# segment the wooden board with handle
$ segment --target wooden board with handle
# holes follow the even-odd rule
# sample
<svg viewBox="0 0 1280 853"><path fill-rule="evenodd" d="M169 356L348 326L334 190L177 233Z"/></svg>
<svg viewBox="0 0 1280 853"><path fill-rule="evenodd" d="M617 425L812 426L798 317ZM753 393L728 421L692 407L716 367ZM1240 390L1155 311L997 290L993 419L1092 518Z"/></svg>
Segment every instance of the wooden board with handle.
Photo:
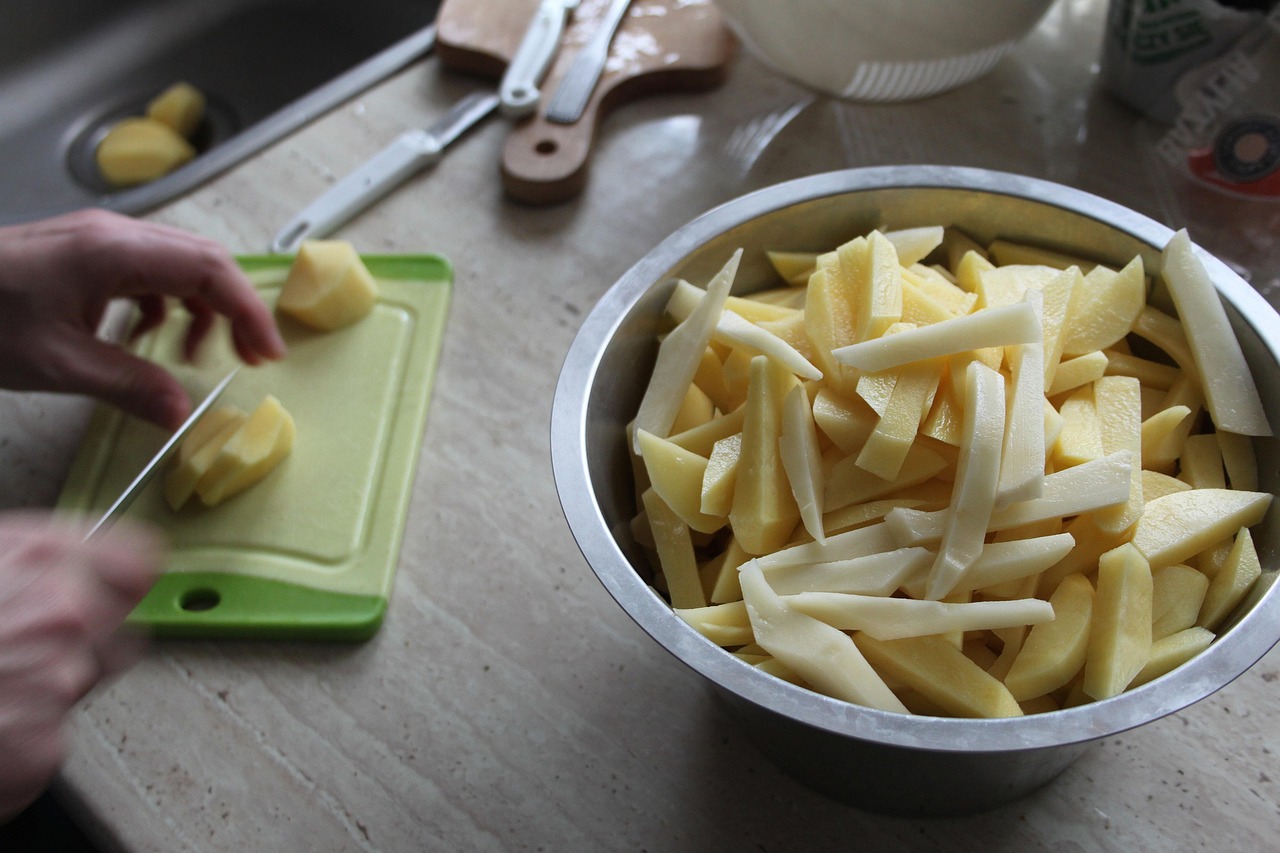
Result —
<svg viewBox="0 0 1280 853"><path fill-rule="evenodd" d="M535 114L515 125L503 151L502 172L504 188L510 197L531 204L551 204L574 198L586 184L593 143L600 122L608 112L629 101L652 93L711 89L723 81L736 44L713 0L634 0L614 37L605 70L581 118L573 124L555 124L544 117L545 105L582 45L589 40L605 13L609 0L581 0L566 30L562 45L542 85L542 102ZM445 0L437 18L437 49L441 62L449 68L498 80L513 56L540 0Z"/></svg>

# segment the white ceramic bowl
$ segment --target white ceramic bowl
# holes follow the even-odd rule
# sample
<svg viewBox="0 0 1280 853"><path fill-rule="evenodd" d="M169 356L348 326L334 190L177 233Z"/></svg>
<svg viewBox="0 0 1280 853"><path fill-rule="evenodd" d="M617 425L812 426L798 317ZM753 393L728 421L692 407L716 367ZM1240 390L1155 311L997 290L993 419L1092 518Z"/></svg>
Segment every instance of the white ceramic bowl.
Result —
<svg viewBox="0 0 1280 853"><path fill-rule="evenodd" d="M945 91L983 76L1038 23L1054 0L755 0L715 0L744 44L768 66L787 77L826 94L857 101L881 102L917 99Z"/></svg>
<svg viewBox="0 0 1280 853"><path fill-rule="evenodd" d="M662 315L675 278L706 282L738 246L746 248L734 290L746 293L775 281L763 249L822 251L872 229L955 224L983 243L999 235L1120 265L1138 254L1153 269L1173 231L1160 223L1101 198L1045 181L977 169L915 166L857 169L814 176L760 190L714 209L673 233L620 279L586 318L564 362L552 410L552 459L558 493L573 534L592 569L621 607L658 643L705 677L763 751L800 780L841 800L878 811L929 816L971 812L1007 802L1051 780L1094 742L1181 710L1218 690L1258 661L1280 639L1280 590L1275 585L1280 544L1280 506L1253 530L1265 573L1204 653L1170 673L1116 697L1074 708L1010 719L948 719L883 712L835 700L762 673L707 640L677 616L646 580L653 572L631 536L629 522L635 512L633 482L625 435L651 372ZM1202 254L1258 382L1271 423L1280 425L1280 317L1257 292L1221 261ZM1260 488L1275 493L1280 483L1280 439L1257 440Z"/></svg>

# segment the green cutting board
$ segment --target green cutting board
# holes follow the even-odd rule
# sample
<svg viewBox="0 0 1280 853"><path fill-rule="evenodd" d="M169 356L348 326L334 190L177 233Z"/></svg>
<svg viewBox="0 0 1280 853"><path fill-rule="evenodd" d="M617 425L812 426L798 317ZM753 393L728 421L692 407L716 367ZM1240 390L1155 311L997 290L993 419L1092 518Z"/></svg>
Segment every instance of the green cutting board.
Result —
<svg viewBox="0 0 1280 853"><path fill-rule="evenodd" d="M295 419L297 435L293 451L275 471L254 487L211 509L194 500L175 513L162 498L163 476L151 481L127 512L164 529L172 546L166 571L129 619L161 636L363 640L373 635L382 623L391 591L451 294L452 267L436 255L363 257L381 289L373 312L353 326L332 332L315 332L281 316L280 325L290 352L283 361L241 370L218 402L250 410L267 394L274 394ZM97 515L115 499L168 437L161 429L101 405L94 412L58 502L59 510ZM198 401L237 363L224 328L217 328L193 364L182 361L179 349L189 316L177 310L162 326L131 345L137 353L167 366ZM239 260L267 302L273 306L292 256L251 256Z"/></svg>

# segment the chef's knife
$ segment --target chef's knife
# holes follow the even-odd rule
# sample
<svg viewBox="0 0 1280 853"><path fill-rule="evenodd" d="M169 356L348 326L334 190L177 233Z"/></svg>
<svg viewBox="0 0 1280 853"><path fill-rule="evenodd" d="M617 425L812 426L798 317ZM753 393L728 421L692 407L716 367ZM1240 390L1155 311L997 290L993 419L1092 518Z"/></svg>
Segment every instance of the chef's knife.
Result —
<svg viewBox="0 0 1280 853"><path fill-rule="evenodd" d="M407 131L353 172L345 177L314 201L280 230L273 240L270 249L274 253L291 253L306 239L323 237L421 170L437 161L447 146L488 115L498 106L499 98L495 93L477 92L461 99L439 120L426 129Z"/></svg>
<svg viewBox="0 0 1280 853"><path fill-rule="evenodd" d="M189 432L220 396L239 371L238 366L220 381L145 466L124 491L93 526L86 535L86 539L113 522L126 511L136 497L158 472L163 464L177 448Z"/></svg>
<svg viewBox="0 0 1280 853"><path fill-rule="evenodd" d="M579 52L549 102L545 115L549 121L561 124L573 124L581 117L604 70L613 38L627 11L631 0L613 0L600 24L599 28Z"/></svg>
<svg viewBox="0 0 1280 853"><path fill-rule="evenodd" d="M535 111L541 95L539 87L557 52L568 19L581 0L542 0L527 30L502 79L499 90L501 100L500 109L503 115L513 118L523 117Z"/></svg>

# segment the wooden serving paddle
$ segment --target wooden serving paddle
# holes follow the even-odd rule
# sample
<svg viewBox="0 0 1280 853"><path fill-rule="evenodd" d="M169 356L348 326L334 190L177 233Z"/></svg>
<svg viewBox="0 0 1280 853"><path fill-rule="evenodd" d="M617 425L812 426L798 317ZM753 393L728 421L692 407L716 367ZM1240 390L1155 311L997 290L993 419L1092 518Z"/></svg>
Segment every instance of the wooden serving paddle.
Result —
<svg viewBox="0 0 1280 853"><path fill-rule="evenodd" d="M542 85L542 101L534 114L516 124L504 148L501 170L504 188L510 197L529 204L544 205L565 201L579 195L586 183L591 152L598 125L608 112L633 99L652 93L705 90L720 85L726 75L736 42L712 0L634 0L614 37L606 67L580 119L572 124L555 124L544 117L546 104L578 52L596 30L608 6L608 0L581 0L566 30L562 45ZM502 76L539 4L539 0L444 0L437 18L437 53L445 67L498 80Z"/></svg>

